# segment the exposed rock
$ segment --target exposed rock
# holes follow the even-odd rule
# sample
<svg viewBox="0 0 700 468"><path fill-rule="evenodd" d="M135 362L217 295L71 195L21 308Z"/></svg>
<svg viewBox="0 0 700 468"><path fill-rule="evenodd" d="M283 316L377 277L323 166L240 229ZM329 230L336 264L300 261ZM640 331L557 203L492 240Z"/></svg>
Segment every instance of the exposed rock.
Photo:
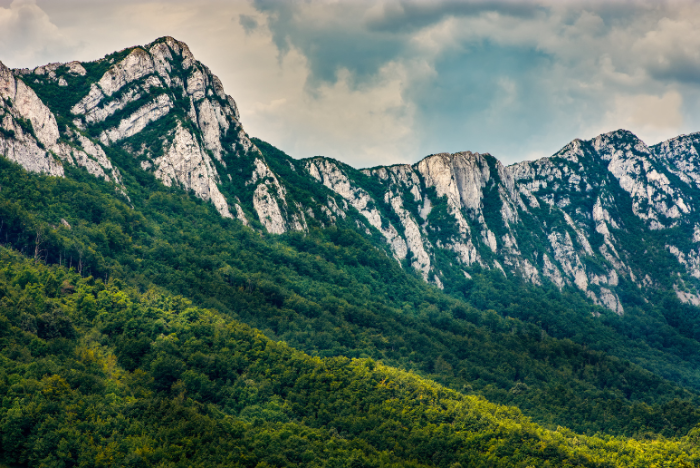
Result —
<svg viewBox="0 0 700 468"><path fill-rule="evenodd" d="M461 208L464 207L474 212L478 212L481 206L482 190L489 177L489 169L482 156L477 153L466 152L453 155L445 154L433 155L422 160L417 166L418 171L423 177L427 187L435 187L438 197L446 196L450 213L455 217L460 234L466 236L470 231L468 223L461 213Z"/></svg>
<svg viewBox="0 0 700 468"><path fill-rule="evenodd" d="M117 184L123 186L121 175L116 167L114 167L102 148L97 144L82 135L78 134L77 137L86 154L99 164L99 165L105 172L103 177L107 180L111 180ZM91 172L94 176L99 174ZM107 174L111 174L111 178Z"/></svg>
<svg viewBox="0 0 700 468"><path fill-rule="evenodd" d="M163 156L156 158L153 162L155 169L155 175L167 186L177 185L183 188L191 190L201 199L212 202L216 208L223 217L232 218L225 198L217 187L218 175L208 155L201 149L194 136L179 124L175 131L171 145L165 149Z"/></svg>
<svg viewBox="0 0 700 468"><path fill-rule="evenodd" d="M600 290L600 300L604 306L619 315L624 315L624 309L617 295L608 289L601 287Z"/></svg>
<svg viewBox="0 0 700 468"><path fill-rule="evenodd" d="M205 147L213 152L217 159L221 159L223 148L220 140L222 136L228 130L230 125L224 112L218 102L213 103L207 99L203 99L198 105L198 112L197 112L199 127L202 131Z"/></svg>
<svg viewBox="0 0 700 468"><path fill-rule="evenodd" d="M550 259L546 252L543 256L543 274L553 282L557 287L562 288L565 284L564 280L561 273L554 263Z"/></svg>
<svg viewBox="0 0 700 468"><path fill-rule="evenodd" d="M621 315L624 311L617 290L622 281L631 281L642 290L663 287L663 282L646 274L643 255L624 250L631 240L644 244L652 228L661 239L668 233L667 249L679 262L672 270L690 284L675 289L679 299L693 305L700 282L700 222L694 219L700 182L700 133L680 136L650 148L627 131L611 132L588 141L574 140L551 157L505 167L490 155L468 152L433 154L413 165L403 164L361 170L363 175L334 161L318 157L304 162L308 175L286 160L296 177L309 177L331 190L300 202L286 181L272 170L276 166L258 151L241 126L236 102L225 93L222 83L208 68L196 60L185 44L168 36L146 46L129 49L123 59L114 62L63 118L60 135L55 116L27 84L41 86L48 81L70 91L75 76L88 76L80 62L54 63L35 68L11 71L0 64L0 153L31 171L61 176L66 165L76 165L109 182L126 196L120 173L102 149L107 144L131 153L143 170L150 171L167 186L179 186L212 203L223 217L236 217L247 226L252 221L241 206L252 206L265 230L274 234L337 223L374 237L379 230L396 261L407 259L423 278L439 287L455 272L469 279L468 265L501 270L508 276L515 274L536 285L548 279L560 288L573 284L592 301ZM134 138L155 122L160 132L147 138ZM230 184L223 193L244 189L227 201L220 188L221 184ZM100 134L100 144L85 136ZM680 233L691 238L678 240Z"/></svg>
<svg viewBox="0 0 700 468"><path fill-rule="evenodd" d="M100 140L106 145L134 135L142 131L149 123L159 119L167 114L173 108L173 103L169 95L165 94L161 94L155 100L140 108L128 117L122 120L118 126L104 131L100 136Z"/></svg>
<svg viewBox="0 0 700 468"><path fill-rule="evenodd" d="M127 84L137 80L155 72L154 64L151 55L141 48L137 47L125 58L117 63L108 70L98 82L98 86L106 96L110 96Z"/></svg>
<svg viewBox="0 0 700 468"><path fill-rule="evenodd" d="M375 203L366 191L353 186L345 174L331 161L320 158L307 161L306 168L312 176L329 188L342 196L352 206L360 212L368 221L374 227L384 236L397 260L401 260L406 257L408 249L405 241L401 237L393 225L384 226L379 211L374 207Z"/></svg>
<svg viewBox="0 0 700 468"><path fill-rule="evenodd" d="M269 192L267 184L259 184L255 190L253 198L253 204L260 221L268 232L275 234L283 234L286 230L286 223L276 199Z"/></svg>
<svg viewBox="0 0 700 468"><path fill-rule="evenodd" d="M592 141L592 145L597 151L602 159L609 162L608 169L618 180L621 188L628 192L633 200L633 209L635 214L643 219L650 221L651 228L660 228L676 225L663 218L675 219L690 212L690 208L686 204L681 194L676 192L671 186L668 178L654 167L652 153L646 145L629 132L618 131L599 136Z"/></svg>
<svg viewBox="0 0 700 468"><path fill-rule="evenodd" d="M36 140L29 135L23 133L21 128L16 124L9 115L6 115L2 123L3 129L14 131L15 138L5 138L0 133L0 155L4 156L8 159L19 164L27 170L33 172L44 173L53 176L63 176L64 172L62 164L43 149L38 146Z"/></svg>
<svg viewBox="0 0 700 468"><path fill-rule="evenodd" d="M530 263L528 259L522 259L519 264L519 269L522 275L527 281L536 285L541 285L540 275L536 267Z"/></svg>
<svg viewBox="0 0 700 468"><path fill-rule="evenodd" d="M404 228L404 233L408 248L413 255L413 259L412 266L421 272L427 282L431 267L430 257L425 248L423 239L418 225L411 215L403 207L402 197L398 196L392 196L390 200L391 205L395 212L399 217Z"/></svg>
<svg viewBox="0 0 700 468"><path fill-rule="evenodd" d="M98 85L93 83L90 88L89 93L85 96L76 104L72 107L71 112L76 115L81 114L85 114L98 106L100 102L104 97L104 94Z"/></svg>
<svg viewBox="0 0 700 468"><path fill-rule="evenodd" d="M700 306L700 296L689 292L680 290L677 285L674 285L674 289L679 300L686 304L690 304L696 306Z"/></svg>
<svg viewBox="0 0 700 468"><path fill-rule="evenodd" d="M697 148L700 147L700 133L695 133L690 135L683 135L666 141L652 148L654 156L657 161L663 162L668 171L675 175L682 181L691 186L700 187L700 155Z"/></svg>
<svg viewBox="0 0 700 468"><path fill-rule="evenodd" d="M67 71L71 74L81 76L85 76L87 73L86 69L84 68L80 62L76 61L73 61L66 64L69 70Z"/></svg>
<svg viewBox="0 0 700 468"><path fill-rule="evenodd" d="M8 100L8 97L12 102L12 108L18 112L21 117L27 119L31 122L34 134L39 142L48 147L56 143L59 137L59 132L55 117L48 108L38 97L35 92L20 80L16 80L12 72L0 62L0 97L4 100Z"/></svg>
<svg viewBox="0 0 700 468"><path fill-rule="evenodd" d="M270 187L280 198L280 200L286 207L285 190L280 184L276 176L269 168L262 159L258 157L254 161L254 168L250 180L246 181L246 185L257 184L254 205L260 220L265 226L268 231L272 233L284 233L287 229L284 217L276 199L270 195ZM264 190L259 187L265 186ZM255 202L257 198L257 205Z"/></svg>
<svg viewBox="0 0 700 468"><path fill-rule="evenodd" d="M241 206L237 203L235 204L234 205L236 210L237 216L236 216L245 226L249 226L249 223Z"/></svg>
<svg viewBox="0 0 700 468"><path fill-rule="evenodd" d="M588 282L585 270L579 256L576 252L569 233L562 234L558 232L552 232L548 237L554 254L554 258L558 261L561 266L564 273L569 277L573 277L573 281L576 286L584 292L588 286Z"/></svg>

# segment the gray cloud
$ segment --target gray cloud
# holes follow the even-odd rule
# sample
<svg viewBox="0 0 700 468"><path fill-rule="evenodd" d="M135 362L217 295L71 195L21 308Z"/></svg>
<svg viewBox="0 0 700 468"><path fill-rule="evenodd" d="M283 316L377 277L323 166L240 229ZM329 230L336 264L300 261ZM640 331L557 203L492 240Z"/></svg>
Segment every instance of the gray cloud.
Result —
<svg viewBox="0 0 700 468"><path fill-rule="evenodd" d="M400 90L405 104L414 108L413 128L418 140L418 157L431 151L468 149L491 151L509 163L536 154L551 153L574 137L589 137L603 125L633 124L644 139L664 138L700 123L696 117L687 112L700 71L700 34L696 43L694 18L700 17L694 3L584 2L387 1L378 3L350 2L329 4L312 2L284 3L261 0L254 4L270 18L269 26L281 55L295 49L307 59L309 70L307 86L311 92L322 83L335 83L340 69L349 73L342 78L358 85L376 85L385 66L399 66L405 71ZM635 111L635 116L620 114L633 108L625 104L636 97L646 103L685 110L681 113L668 111L668 125L640 120L647 113ZM676 89L674 83L685 83L686 89ZM669 106L661 101L673 99Z"/></svg>
<svg viewBox="0 0 700 468"><path fill-rule="evenodd" d="M118 49L148 42L166 33L188 43L196 56L220 76L228 92L237 100L247 132L268 140L296 157L325 154L358 166L415 161L432 152L465 150L489 151L507 163L552 153L575 137L588 137L625 126L650 143L700 128L700 2L578 1L546 0L518 1L433 1L383 0L379 1L177 0L36 0L0 0L0 59L12 66L32 66L52 61L91 60Z"/></svg>
<svg viewBox="0 0 700 468"><path fill-rule="evenodd" d="M338 73L342 68L351 71L353 80L364 83L378 72L381 67L401 53L405 45L404 38L398 35L369 31L362 19L369 4L362 2L341 2L324 5L302 2L281 2L274 0L256 0L254 3L258 10L267 14L271 33L281 55L288 53L291 48L299 49L306 57L311 72L309 78L310 90L325 82L334 82L338 77Z"/></svg>
<svg viewBox="0 0 700 468"><path fill-rule="evenodd" d="M492 12L511 16L530 17L537 14L540 9L539 5L520 1L487 1L483 0L461 1L436 1L432 2L403 0L403 1L385 3L367 16L366 24L369 30L378 31L411 33L441 21L448 17L472 16L486 12Z"/></svg>
<svg viewBox="0 0 700 468"><path fill-rule="evenodd" d="M242 26L246 33L250 34L251 33L258 28L258 23L256 19L252 16L244 14L240 14L239 17L239 22L241 26Z"/></svg>

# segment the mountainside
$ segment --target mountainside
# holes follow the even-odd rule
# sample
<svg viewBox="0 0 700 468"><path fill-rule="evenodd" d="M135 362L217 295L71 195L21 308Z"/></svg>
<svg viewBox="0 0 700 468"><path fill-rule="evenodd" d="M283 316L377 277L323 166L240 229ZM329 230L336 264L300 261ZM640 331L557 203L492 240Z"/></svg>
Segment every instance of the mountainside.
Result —
<svg viewBox="0 0 700 468"><path fill-rule="evenodd" d="M193 57L186 45L166 36L146 46L126 49L94 62L53 64L31 70L0 69L0 368L0 462L28 466L114 465L355 466L598 466L683 466L697 462L697 431L700 424L700 308L695 306L700 226L695 220L699 136L684 136L650 148L624 130L571 144L552 157L505 167L489 154L434 154L417 163L359 170L329 158L294 159L243 131L236 106L213 74Z"/></svg>
<svg viewBox="0 0 700 468"><path fill-rule="evenodd" d="M152 289L143 294L79 275L60 267L45 268L0 246L0 300L4 309L0 322L0 396L0 462L5 466L137 466L334 467L587 466L694 466L700 461L698 428L675 440L640 440L582 436L564 428L549 431L533 423L516 408L492 404L479 397L461 394L403 371L378 364L369 359L315 358L273 341L246 326L216 312L195 307L188 300Z"/></svg>
<svg viewBox="0 0 700 468"><path fill-rule="evenodd" d="M296 161L270 147L263 154L243 131L235 101L225 92L219 79L194 57L186 45L167 36L143 47L129 48L94 62L45 65L34 69L9 70L0 63L0 152L28 170L63 177L67 166L78 166L114 185L116 194L130 200L114 161L117 153L127 156L167 186L180 187L213 204L222 217L236 217L246 225L275 234L333 225L353 228L370 237L400 263L417 271L425 280L450 290L455 274L469 278L474 271L494 268L537 285L550 282L560 288L572 286L596 303L622 315L627 304L651 299L656 291L672 291L685 303L700 305L700 220L695 206L700 185L699 135L681 136L650 148L627 131L615 131L588 141L575 140L551 157L504 166L492 155L467 152L432 155L415 164L357 170L332 159L318 157Z"/></svg>
<svg viewBox="0 0 700 468"><path fill-rule="evenodd" d="M571 284L595 302L619 314L625 313L620 295L629 294L620 283L628 283L627 290L645 292L655 287L675 290L681 301L700 305L698 296L700 224L697 209L696 135L684 136L650 148L628 131L616 131L588 141L575 140L551 157L505 166L489 154L465 153L431 155L416 164L372 168L361 171L370 179L352 178L352 171L335 162L319 158L310 159L306 164L311 175L341 195L379 227L381 218L361 208L367 204L382 205L389 225L381 230L397 259L409 257L411 265L422 272L423 276L441 286L445 282L439 278L453 265L460 265L465 275L475 266L500 269L507 275L515 274L538 286L547 280L560 288ZM438 261L438 250L448 253L449 265Z"/></svg>

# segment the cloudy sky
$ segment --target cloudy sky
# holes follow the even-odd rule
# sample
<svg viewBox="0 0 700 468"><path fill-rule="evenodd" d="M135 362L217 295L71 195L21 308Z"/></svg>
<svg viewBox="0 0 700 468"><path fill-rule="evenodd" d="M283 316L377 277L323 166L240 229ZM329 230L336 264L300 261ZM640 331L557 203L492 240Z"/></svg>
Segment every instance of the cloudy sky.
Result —
<svg viewBox="0 0 700 468"><path fill-rule="evenodd" d="M650 145L682 133L700 131L700 2L520 1L283 1L257 0L222 1L0 0L0 61L11 67L33 67L47 62L97 59L111 52L169 35L188 43L195 56L211 68L238 103L247 132L272 143L297 158L319 155L334 157L358 167L416 161L431 153L466 150L489 152L506 163L550 155L574 138L587 138L620 128L630 129Z"/></svg>

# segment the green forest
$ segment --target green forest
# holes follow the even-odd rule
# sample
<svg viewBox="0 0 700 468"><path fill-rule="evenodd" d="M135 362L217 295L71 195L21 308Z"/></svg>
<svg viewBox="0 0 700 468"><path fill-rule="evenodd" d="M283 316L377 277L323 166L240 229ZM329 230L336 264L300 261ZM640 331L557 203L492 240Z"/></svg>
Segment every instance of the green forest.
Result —
<svg viewBox="0 0 700 468"><path fill-rule="evenodd" d="M0 240L3 244L2 308L3 312L3 452L7 466L70 466L89 463L149 465L234 464L241 466L421 466L564 466L568 465L650 466L654 457L668 466L698 463L694 448L700 422L697 340L668 322L664 314L675 313L698 326L674 298L666 298L667 309L652 308L620 318L590 304L574 291L531 287L488 270L456 283L447 294L425 283L352 230L334 227L276 236L262 234L217 214L211 206L186 193L165 187L138 169L123 172L133 206L113 196L113 187L73 168L70 178L53 178L30 173L0 157Z"/></svg>
<svg viewBox="0 0 700 468"><path fill-rule="evenodd" d="M339 467L422 466L458 467L463 466L693 466L700 463L700 429L692 429L683 437L671 439L660 436L629 439L609 435L583 436L561 426L551 431L540 427L515 407L491 403L480 397L461 393L369 358L316 357L300 352L216 311L193 306L192 301L152 288L141 292L115 279L107 283L59 266L47 267L6 248L0 249L0 303L4 312L0 324L1 460L8 466L229 466L252 467L318 466Z"/></svg>
<svg viewBox="0 0 700 468"><path fill-rule="evenodd" d="M608 312L596 319L590 314L593 306L574 293L535 289L486 271L459 289L462 299L440 292L400 266L354 231L334 228L278 236L258 234L234 220L222 219L210 205L173 189L154 188L141 199L131 196L136 209L113 197L110 186L85 175L83 181L30 174L6 161L1 161L0 237L31 258L75 269L80 274L108 281L114 279L142 290L157 286L261 330L267 336L315 356L367 357L416 372L459 391L481 395L494 402L517 405L537 421L555 428L560 424L591 435L597 431L628 436L649 432L672 436L681 435L700 422L698 403L698 343L648 315L638 317L641 331L663 334L664 345L654 348L628 325L635 317L620 318Z"/></svg>

